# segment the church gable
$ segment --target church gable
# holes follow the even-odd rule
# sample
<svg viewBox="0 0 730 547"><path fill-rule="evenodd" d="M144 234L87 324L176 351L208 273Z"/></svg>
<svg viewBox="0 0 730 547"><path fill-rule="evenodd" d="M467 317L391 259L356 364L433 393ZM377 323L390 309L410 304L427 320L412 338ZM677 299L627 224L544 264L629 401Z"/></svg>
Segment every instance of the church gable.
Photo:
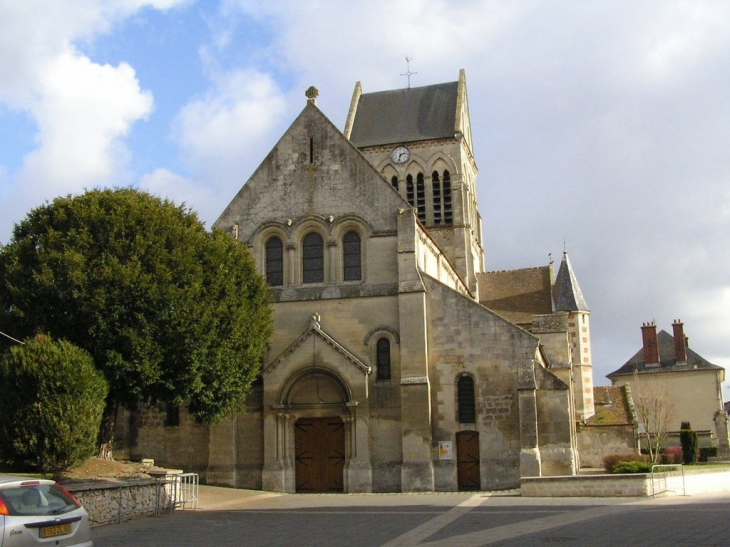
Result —
<svg viewBox="0 0 730 547"><path fill-rule="evenodd" d="M215 223L214 227L230 231L251 245L254 235L266 223L277 222L284 226L291 226L308 218L332 223L346 216L359 216L376 232L395 232L397 209L404 206L404 201L357 150L313 103L309 102L305 108Z"/></svg>

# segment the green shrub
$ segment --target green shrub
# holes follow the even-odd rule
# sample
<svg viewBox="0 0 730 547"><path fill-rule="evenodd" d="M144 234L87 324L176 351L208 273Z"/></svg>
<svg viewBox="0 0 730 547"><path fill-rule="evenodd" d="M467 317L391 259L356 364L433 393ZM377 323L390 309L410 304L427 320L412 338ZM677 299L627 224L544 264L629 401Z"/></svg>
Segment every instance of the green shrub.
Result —
<svg viewBox="0 0 730 547"><path fill-rule="evenodd" d="M696 431L692 430L689 422L682 422L682 427L680 431L680 440L683 451L683 462L685 465L689 464L693 464L698 461L699 451L699 438Z"/></svg>
<svg viewBox="0 0 730 547"><path fill-rule="evenodd" d="M637 461L625 461L617 464L613 469L613 474L641 473L650 473L652 468L651 462Z"/></svg>
<svg viewBox="0 0 730 547"><path fill-rule="evenodd" d="M616 466L623 462L649 462L649 458L648 456L636 453L619 453L617 454L611 454L604 456L603 461L604 468L607 473L613 473Z"/></svg>
<svg viewBox="0 0 730 547"><path fill-rule="evenodd" d="M700 449L699 462L707 462L710 457L716 457L718 452L718 446L710 446L708 447L701 447Z"/></svg>
<svg viewBox="0 0 730 547"><path fill-rule="evenodd" d="M663 464L683 464L683 448L680 446L670 446L661 453L659 457L658 463Z"/></svg>
<svg viewBox="0 0 730 547"><path fill-rule="evenodd" d="M0 402L0 457L15 467L32 466L44 474L55 474L83 461L95 452L101 420L108 388L105 378L94 366L91 356L85 351L65 341L54 341L48 336L40 335L26 341L25 345L14 346L0 357L0 385L4 387Z"/></svg>

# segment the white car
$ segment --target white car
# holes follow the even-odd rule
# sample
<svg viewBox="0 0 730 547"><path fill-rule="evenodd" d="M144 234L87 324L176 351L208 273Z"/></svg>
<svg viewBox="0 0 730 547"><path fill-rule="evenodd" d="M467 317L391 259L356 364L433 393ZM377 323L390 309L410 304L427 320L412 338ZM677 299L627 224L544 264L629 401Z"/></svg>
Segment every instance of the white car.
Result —
<svg viewBox="0 0 730 547"><path fill-rule="evenodd" d="M93 547L90 530L88 514L75 497L59 484L51 480L37 479L8 475L0 475L0 547L23 547L43 545L57 547Z"/></svg>

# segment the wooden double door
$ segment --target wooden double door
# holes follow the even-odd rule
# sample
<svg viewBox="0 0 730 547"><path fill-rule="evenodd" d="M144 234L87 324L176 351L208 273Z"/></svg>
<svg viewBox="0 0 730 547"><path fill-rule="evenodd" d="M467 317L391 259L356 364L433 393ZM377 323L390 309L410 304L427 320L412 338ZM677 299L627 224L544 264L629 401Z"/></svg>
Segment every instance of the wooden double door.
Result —
<svg viewBox="0 0 730 547"><path fill-rule="evenodd" d="M327 492L343 492L343 475L345 460L345 430L343 421L337 417L330 418L300 418L295 425L295 475L296 491L304 493Z"/></svg>

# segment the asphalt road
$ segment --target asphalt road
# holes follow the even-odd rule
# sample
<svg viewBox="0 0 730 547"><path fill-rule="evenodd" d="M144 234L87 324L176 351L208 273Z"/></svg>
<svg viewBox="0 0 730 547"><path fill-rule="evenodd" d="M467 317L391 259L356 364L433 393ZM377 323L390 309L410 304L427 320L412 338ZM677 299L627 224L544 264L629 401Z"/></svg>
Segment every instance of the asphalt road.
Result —
<svg viewBox="0 0 730 547"><path fill-rule="evenodd" d="M240 546L253 547L376 547L464 547L468 546L525 547L647 547L730 546L730 494L650 499L563 498L557 499L520 498L516 493L481 493L290 495L201 487L199 508L156 517L148 517L93 529L92 536L96 547Z"/></svg>

